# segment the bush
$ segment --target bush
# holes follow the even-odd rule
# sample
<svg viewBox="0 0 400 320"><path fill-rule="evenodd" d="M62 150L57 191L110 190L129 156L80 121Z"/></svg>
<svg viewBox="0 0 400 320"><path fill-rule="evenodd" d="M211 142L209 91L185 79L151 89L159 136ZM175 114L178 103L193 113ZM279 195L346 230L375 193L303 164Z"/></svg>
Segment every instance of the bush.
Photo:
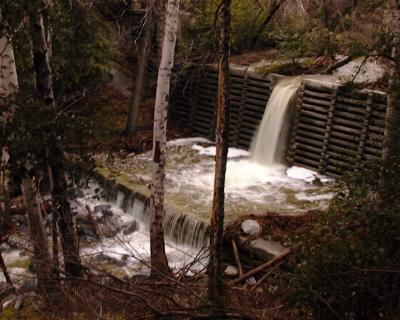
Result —
<svg viewBox="0 0 400 320"><path fill-rule="evenodd" d="M290 238L296 255L294 272L298 277L294 301L310 310L314 319L353 319L357 320L376 319L398 319L400 315L400 184L398 177L400 170L400 159L396 158L387 163L382 170L377 164L374 169L364 171L345 178L342 183L342 192L328 211L320 216L317 221L308 229Z"/></svg>

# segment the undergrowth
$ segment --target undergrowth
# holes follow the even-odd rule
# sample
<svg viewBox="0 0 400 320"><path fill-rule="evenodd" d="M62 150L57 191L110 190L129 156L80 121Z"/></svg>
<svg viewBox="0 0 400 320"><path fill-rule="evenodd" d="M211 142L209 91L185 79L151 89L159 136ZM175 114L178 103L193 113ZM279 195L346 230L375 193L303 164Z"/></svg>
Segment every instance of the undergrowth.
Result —
<svg viewBox="0 0 400 320"><path fill-rule="evenodd" d="M305 318L322 319L352 319L356 320L379 319L400 319L400 183L398 176L400 169L400 160L397 156L382 168L378 163L374 168L343 177L340 193L327 212L323 213L310 225L290 235L288 240L293 250L292 270L295 280L293 302L299 307Z"/></svg>

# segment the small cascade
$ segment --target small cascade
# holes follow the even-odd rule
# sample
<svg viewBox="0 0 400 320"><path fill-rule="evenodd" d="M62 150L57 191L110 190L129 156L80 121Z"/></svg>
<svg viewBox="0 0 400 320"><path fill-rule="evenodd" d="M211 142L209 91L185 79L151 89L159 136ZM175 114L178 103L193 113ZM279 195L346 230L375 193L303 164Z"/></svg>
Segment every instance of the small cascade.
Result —
<svg viewBox="0 0 400 320"><path fill-rule="evenodd" d="M209 238L209 226L205 223L195 217L181 213L169 208L166 208L163 225L165 237L169 240L181 245L187 245L199 249L207 245ZM148 233L149 227L149 210L148 203L136 198L134 193L127 194L126 192L119 190L119 186L114 184L102 189L102 198L106 201L112 203L119 208L131 215L145 226L145 229Z"/></svg>
<svg viewBox="0 0 400 320"><path fill-rule="evenodd" d="M287 125L285 122L290 103L301 85L303 77L294 77L279 81L273 90L266 107L261 123L253 141L251 148L251 157L254 162L267 166L272 166L277 164L281 164L284 148L286 144L286 135L288 131Z"/></svg>
<svg viewBox="0 0 400 320"><path fill-rule="evenodd" d="M163 227L166 238L171 240L178 244L188 245L195 248L199 249L203 248L207 245L209 240L210 232L209 226L200 220L193 216L180 213L173 210L167 208L164 219Z"/></svg>

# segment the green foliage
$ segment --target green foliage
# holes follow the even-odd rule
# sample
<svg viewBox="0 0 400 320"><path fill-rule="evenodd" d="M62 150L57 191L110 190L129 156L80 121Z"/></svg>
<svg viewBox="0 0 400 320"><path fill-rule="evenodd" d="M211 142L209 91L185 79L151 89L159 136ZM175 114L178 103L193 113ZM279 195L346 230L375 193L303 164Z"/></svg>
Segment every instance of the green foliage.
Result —
<svg viewBox="0 0 400 320"><path fill-rule="evenodd" d="M55 86L55 92L56 96L68 94L72 94L79 90L90 88L97 86L105 81L108 77L108 73L110 60L115 53L112 47L112 42L111 31L108 27L100 18L95 11L78 5L74 5L71 10L62 3L60 3L51 10L51 31L53 34L53 52L52 63Z"/></svg>
<svg viewBox="0 0 400 320"><path fill-rule="evenodd" d="M20 1L2 3L2 11L9 21L10 29L14 30L12 42L16 58L19 84L19 90L15 105L15 112L11 120L3 126L1 145L8 145L11 157L9 164L14 174L21 177L25 169L31 170L37 175L47 171L48 159L52 156L48 151L50 146L57 144L63 149L77 155L74 168L70 168L70 174L74 170L80 168L88 169L93 167L93 162L90 158L90 152L101 146L98 142L93 109L82 113L82 104L76 103L74 97L82 98L82 93L90 94L90 90L101 86L109 78L109 63L114 54L111 31L92 7L85 7L83 3L74 2L71 8L66 1L55 1L45 17L45 23L51 34L51 65L53 73L53 87L56 98L56 108L46 105L36 97L31 50L31 31L28 25L29 18L36 16L43 5L42 1Z"/></svg>
<svg viewBox="0 0 400 320"><path fill-rule="evenodd" d="M378 165L373 169L346 177L343 181L340 194L328 212L322 214L311 227L292 237L291 241L296 257L294 271L298 277L295 300L300 305L310 308L315 319L390 319L394 319L400 316L400 212L400 182L398 178L400 171L399 157L385 164L383 169Z"/></svg>
<svg viewBox="0 0 400 320"><path fill-rule="evenodd" d="M218 40L219 36L215 24L217 8L221 1L219 0L210 0L201 5L192 6L191 11L194 16L193 23L188 27L186 41L183 45L185 50L193 50L189 53L193 56L198 56L217 52L218 48ZM231 42L231 47L233 52L241 52L249 47L249 42L255 34L262 21L262 19L269 11L259 3L261 2L249 0L234 0L232 3L232 19ZM191 45L196 44L195 47Z"/></svg>

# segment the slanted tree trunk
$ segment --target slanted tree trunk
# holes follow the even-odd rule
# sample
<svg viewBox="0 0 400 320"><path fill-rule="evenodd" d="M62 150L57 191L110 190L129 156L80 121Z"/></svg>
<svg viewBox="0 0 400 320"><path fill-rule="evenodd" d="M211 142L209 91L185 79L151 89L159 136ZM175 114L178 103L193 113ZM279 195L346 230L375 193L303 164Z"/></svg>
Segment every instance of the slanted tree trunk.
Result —
<svg viewBox="0 0 400 320"><path fill-rule="evenodd" d="M30 233L33 249L33 256L32 260L35 272L38 279L38 288L43 292L48 292L50 283L49 278L50 278L51 262L47 237L43 222L37 188L32 177L27 174L22 179L23 198L28 218L28 222Z"/></svg>
<svg viewBox="0 0 400 320"><path fill-rule="evenodd" d="M264 19L258 28L255 34L249 43L253 46L257 44L260 39L261 36L264 31L269 24L271 22L275 15L284 3L287 0L271 0L271 2L269 6L269 10L267 11Z"/></svg>
<svg viewBox="0 0 400 320"><path fill-rule="evenodd" d="M50 140L49 151L49 163L51 175L53 204L57 207L58 213L53 215L53 219L58 219L58 226L61 237L61 244L63 251L65 274L77 277L81 275L81 263L79 255L79 250L74 219L68 197L68 189L65 174L64 156L57 137L53 136ZM47 40L51 37L47 35L42 12L31 19L31 31L33 50L33 60L36 84L36 91L39 99L42 99L46 104L55 106L53 87L52 70L50 64L50 54Z"/></svg>
<svg viewBox="0 0 400 320"><path fill-rule="evenodd" d="M146 81L147 68L150 57L151 50L155 27L155 13L154 13L156 4L148 5L147 12L147 18L145 25L143 26L144 30L144 34L141 51L139 59L137 72L134 89L133 96L130 106L126 126L123 133L124 135L129 136L135 134L137 129L138 123L139 110L143 95L144 90L144 86Z"/></svg>
<svg viewBox="0 0 400 320"><path fill-rule="evenodd" d="M162 274L166 274L171 273L168 264L165 252L164 236L163 232L164 206L165 173L166 151L167 116L170 91L170 87L171 75L174 62L175 48L179 19L179 12L180 0L168 0L166 15L165 31L162 52L162 56L158 75L156 97L154 116L153 143L153 161L151 190L150 207L150 237L151 259L152 270L151 275L156 278Z"/></svg>
<svg viewBox="0 0 400 320"><path fill-rule="evenodd" d="M223 254L223 236L224 214L224 202L225 194L224 194L229 136L229 124L230 102L229 96L230 92L229 77L230 34L231 16L231 0L222 0L222 5L221 9L222 15L221 19L220 52L218 79L217 121L216 126L216 159L213 201L211 223L210 252L210 259L208 267L208 292L210 300L223 304L224 288L222 264Z"/></svg>
<svg viewBox="0 0 400 320"><path fill-rule="evenodd" d="M393 38L392 57L393 59L390 74L388 104L386 118L385 140L384 147L383 158L386 160L400 154L400 149L398 140L400 135L395 133L399 132L400 108L399 104L400 102L400 29L400 0L393 0L393 15L394 13Z"/></svg>
<svg viewBox="0 0 400 320"><path fill-rule="evenodd" d="M11 118L13 112L11 105L18 87L18 81L14 53L11 41L11 37L8 35L7 24L2 15L0 10L0 36L1 34L0 43L0 107L2 111L0 121L3 124ZM9 192L8 188L9 182L8 175L6 168L8 162L9 156L7 149L4 145L1 146L0 179L0 223L9 222L9 211L10 207L9 198ZM2 134L4 138L6 133L2 132ZM2 125L1 130L3 131L4 126Z"/></svg>

